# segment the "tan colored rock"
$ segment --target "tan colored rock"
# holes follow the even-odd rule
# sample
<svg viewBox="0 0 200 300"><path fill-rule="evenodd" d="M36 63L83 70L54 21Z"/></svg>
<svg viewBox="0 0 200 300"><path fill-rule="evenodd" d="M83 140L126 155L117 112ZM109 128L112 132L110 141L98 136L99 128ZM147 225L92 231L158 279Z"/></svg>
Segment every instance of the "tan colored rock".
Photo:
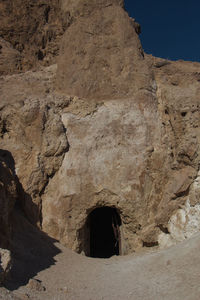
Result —
<svg viewBox="0 0 200 300"><path fill-rule="evenodd" d="M76 1L70 0L61 0L61 8L65 13L69 12L72 17L76 19L77 18L80 16L87 16L91 14L95 9L100 9L106 7L112 6L114 5L118 5L122 7L124 6L124 1L122 0L89 0L91 1L85 0L74 0Z"/></svg>
<svg viewBox="0 0 200 300"><path fill-rule="evenodd" d="M0 248L0 284L3 283L3 282L8 274L10 270L11 266L11 254L9 250L3 249Z"/></svg>
<svg viewBox="0 0 200 300"><path fill-rule="evenodd" d="M68 10L72 15L71 25L64 33L57 71L56 64L36 72L30 71L19 75L2 76L0 80L0 139L2 151L10 151L14 161L14 167L20 186L18 202L28 218L62 243L80 253L85 253L88 246L87 227L88 216L96 207L106 207L115 208L121 218L120 230L123 254L139 250L143 247L158 246L160 233L168 234L170 220L187 202L189 197L191 206L199 205L199 191L197 187L199 168L200 119L199 114L200 64L185 62L174 62L152 57L143 53L138 36L138 28L136 23L127 16L119 2L113 2L91 2L91 6L85 1L74 2L70 1L62 2L65 15Z"/></svg>
<svg viewBox="0 0 200 300"><path fill-rule="evenodd" d="M156 129L157 123L156 108L154 111L154 99L146 94L146 103L141 104L132 99L124 101L112 101L106 102L93 114L88 115L84 117L77 116L70 113L63 114L62 120L67 130L70 149L65 158L59 171L50 182L46 190L42 201L43 229L75 250L80 252L85 249L80 249L81 240L77 240L79 232L84 225L87 217L87 212L99 206L106 206L115 207L120 211L123 224L123 232L125 241L124 248L124 252L131 251L132 245L138 245L137 238L134 232L141 226L147 222L149 213L145 208L145 200L141 201L141 196L148 197L148 193L145 192L149 185L141 179L149 176L146 170L149 154L147 150L150 146L155 148L159 140L159 136L151 135ZM56 189L59 185L59 191ZM149 125L152 129L150 132Z"/></svg>
<svg viewBox="0 0 200 300"><path fill-rule="evenodd" d="M199 188L199 171L197 176L191 185L189 191L185 193L186 195L186 200L184 204L179 206L179 209L173 213L169 220L167 224L167 231L160 233L158 238L159 246L162 248L168 247L186 239L199 232L200 230L200 208L199 195L200 197Z"/></svg>
<svg viewBox="0 0 200 300"><path fill-rule="evenodd" d="M0 299L3 300L27 300L27 298L24 298L24 299L21 297L19 297L13 294L13 292L8 291L6 288L0 287Z"/></svg>
<svg viewBox="0 0 200 300"><path fill-rule="evenodd" d="M45 288L42 284L40 280L34 279L30 279L27 285L28 288L35 291L40 292L45 291Z"/></svg>
<svg viewBox="0 0 200 300"><path fill-rule="evenodd" d="M0 39L0 76L5 74L17 72L21 70L21 56L19 52L20 51L15 50L10 44L1 38Z"/></svg>
<svg viewBox="0 0 200 300"><path fill-rule="evenodd" d="M83 12L66 31L62 39L58 63L57 79L56 82L57 89L71 95L89 99L100 99L129 98L134 94L135 97L141 90L149 89L152 83L152 78L150 69L144 59L143 51L137 33L137 25L117 3L118 1L101 1L98 2L94 1L89 5L84 5L86 1L80 1L84 8Z"/></svg>
<svg viewBox="0 0 200 300"><path fill-rule="evenodd" d="M13 1L2 1L0 4L0 35L10 47L3 46L3 56L1 53L0 64L0 71L6 74L18 73L20 71L39 67L41 65L47 66L56 62L57 55L58 57L60 40L66 29L73 23L74 19L85 12L91 11L91 8L98 5L97 1L93 1L75 0L76 1L64 0L60 1L54 0L40 1L28 0L23 1L19 0ZM123 6L123 0L114 0L110 1L104 0L104 3L99 1L100 5L109 5L112 3L116 3Z"/></svg>
<svg viewBox="0 0 200 300"><path fill-rule="evenodd" d="M164 222L169 220L169 218L176 207L177 208L185 202L188 195L191 184L194 182L196 175L196 170L193 168L189 166L182 168L179 170L174 170L169 173L169 177L168 182L165 187L163 191L163 197L159 205L160 210L160 214L158 213L156 220L158 224L163 224ZM172 200L176 200L175 202Z"/></svg>
<svg viewBox="0 0 200 300"><path fill-rule="evenodd" d="M198 169L199 153L198 145L199 141L199 117L198 94L199 86L198 77L199 63L173 62L146 57L147 63L152 64L155 80L152 84L149 94L141 93L141 97L125 100L102 101L96 109L86 115L80 115L81 106L76 110L72 101L63 117L63 121L66 127L70 146L70 150L66 155L60 170L49 184L43 198L43 228L55 237L78 252L82 252L82 229L85 225L89 211L100 206L116 207L120 213L123 225L124 253L135 250L144 246L158 246L158 235L162 232L167 232L169 219L180 207L186 203L188 195L194 194L192 187L196 179ZM199 194L196 188L194 201L198 205ZM61 187L57 196L55 191L57 185ZM140 154L141 156L134 156L134 153ZM137 130L134 130L135 121ZM142 144L142 139L147 142ZM67 207L62 213L63 207ZM126 108L129 113L127 117ZM141 134L137 134L138 129Z"/></svg>
<svg viewBox="0 0 200 300"><path fill-rule="evenodd" d="M158 241L160 248L165 248L171 246L191 237L200 231L200 204L197 204L194 206L191 205L189 199L188 199L185 204L176 211L170 218L167 225L167 231L165 234L164 232L160 233L158 237Z"/></svg>
<svg viewBox="0 0 200 300"><path fill-rule="evenodd" d="M50 178L55 174L59 167L63 157L63 153L68 150L68 144L64 129L59 112L59 105L67 106L70 97L63 96L49 95L49 91L51 87L52 68L48 68L44 73L30 73L16 77L8 76L2 85L0 123L2 128L1 143L1 147L12 154L14 162L14 167L20 183L22 186L20 199L19 200L25 212L31 221L40 225L41 217L40 213L41 201L41 195ZM12 85L15 83L14 87L8 91L7 87Z"/></svg>
<svg viewBox="0 0 200 300"><path fill-rule="evenodd" d="M9 42L16 51L12 50L12 56L19 51L21 55L21 68L25 70L38 67L40 65L48 65L55 62L55 58L58 54L59 48L59 41L65 30L69 25L71 21L71 16L67 13L63 13L57 0L50 0L44 1L40 0L36 2L33 0L27 0L23 1L19 0L13 1L1 1L0 6L0 36L7 42ZM14 70L16 73L20 70L16 66L17 60L8 63L13 66L6 69L6 74L12 74ZM10 51L8 48L8 54L5 54L7 57Z"/></svg>

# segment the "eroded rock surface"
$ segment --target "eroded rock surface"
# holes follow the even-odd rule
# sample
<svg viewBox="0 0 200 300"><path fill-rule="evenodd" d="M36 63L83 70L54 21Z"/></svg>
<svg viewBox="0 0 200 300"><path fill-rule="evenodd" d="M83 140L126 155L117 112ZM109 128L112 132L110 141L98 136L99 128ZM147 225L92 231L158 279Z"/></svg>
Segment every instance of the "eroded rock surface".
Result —
<svg viewBox="0 0 200 300"><path fill-rule="evenodd" d="M69 25L71 21L71 16L67 11L64 15L61 9L59 0L36 1L24 0L26 1L18 0L11 0L9 1L1 1L0 6L0 35L5 41L10 43L14 49L18 51L21 55L21 60L20 69L25 70L38 67L40 65L48 65L55 62L55 58L58 54L60 39L65 30ZM12 74L10 68L7 68L7 74ZM15 63L14 61L13 64L12 71L14 71ZM11 64L8 58L6 63ZM15 72L19 71L15 68ZM1 64L0 66L0 72L1 70Z"/></svg>
<svg viewBox="0 0 200 300"><path fill-rule="evenodd" d="M63 158L63 153L69 149L64 127L59 114L60 107L67 105L70 98L61 95L57 97L56 102L54 94L49 94L51 89L52 79L52 74L55 66L47 68L45 72L33 73L31 72L26 75L13 76L9 76L2 79L1 100L0 106L1 106L0 120L1 124L1 144L2 148L8 150L13 155L15 163L15 170L24 191L23 195L19 200L28 217L35 223L39 223L41 220L40 211L41 205L41 195L49 180L59 168ZM6 88L11 87L9 91Z"/></svg>
<svg viewBox="0 0 200 300"><path fill-rule="evenodd" d="M82 0L77 2L69 1L61 1L59 5L51 1L50 8L39 3L27 6L23 4L22 14L27 16L14 30L12 44L8 33L13 25L11 21L22 5L13 13L16 2L12 8L5 1L0 5L5 18L1 19L4 28L1 32L7 53L0 62L3 71L9 58L16 63L16 70L11 68L9 72L17 72L18 68L17 62L21 62L22 69L37 67L35 60L45 55L48 65L58 53L58 41L66 28L61 45L58 67L54 65L36 71L30 71L16 75L0 76L0 142L3 153L9 153L13 159L13 176L17 175L19 190L17 203L31 222L37 225L67 246L80 253L85 251L86 243L85 228L88 215L94 208L104 206L115 207L119 213L122 221L122 254L138 251L143 247L159 246L161 234L169 235L173 230L171 221L189 202L191 208L184 214L189 216L199 206L199 192L198 181L200 152L199 111L200 64L180 61L174 62L153 57L144 54L138 37L139 27L123 10L121 1L89 1ZM54 24L53 38L44 43L44 48L40 48L45 38L44 32L48 32L50 24ZM56 22L57 9L62 10L64 18ZM4 197L3 205L8 202L8 197ZM50 51L54 44L56 49L55 53ZM26 36L27 25L31 30ZM32 19L38 18L38 22L34 23ZM9 9L11 14L7 17Z"/></svg>
<svg viewBox="0 0 200 300"><path fill-rule="evenodd" d="M123 101L106 101L94 112L82 117L68 112L63 114L62 119L67 130L67 134L70 146L69 152L66 154L61 167L59 171L50 182L45 192L43 199L43 230L50 232L57 238L67 245L78 251L84 250L76 239L77 233L83 227L87 217L87 212L93 208L100 206L114 206L120 211L122 220L124 224L124 234L127 245L123 247L130 249L132 245L137 244L138 236L133 233L147 222L149 213L145 208L149 196L148 193L151 182L149 174L146 170L151 153L150 149L154 148L159 142L159 135L151 134L156 131L157 121L156 100L147 93L146 97L146 101L138 103L136 99L127 99ZM59 191L56 189L59 183ZM124 252L128 251L124 248Z"/></svg>
<svg viewBox="0 0 200 300"><path fill-rule="evenodd" d="M58 89L65 92L70 95L82 97L89 99L127 98L134 94L134 96L142 90L150 87L152 79L151 72L147 64L144 59L144 54L138 36L138 24L136 24L116 1L92 1L91 5L85 5L83 0L83 11L80 15L66 31L62 39L58 63L58 68L56 84Z"/></svg>
<svg viewBox="0 0 200 300"><path fill-rule="evenodd" d="M0 76L3 75L10 73L19 72L21 69L21 57L20 52L13 48L11 44L10 43L5 41L4 39L0 38Z"/></svg>

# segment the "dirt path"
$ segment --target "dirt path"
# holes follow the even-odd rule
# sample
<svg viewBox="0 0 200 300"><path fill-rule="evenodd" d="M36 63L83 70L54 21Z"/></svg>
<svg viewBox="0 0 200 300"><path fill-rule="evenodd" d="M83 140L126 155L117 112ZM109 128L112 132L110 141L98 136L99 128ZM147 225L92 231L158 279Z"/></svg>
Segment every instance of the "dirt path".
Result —
<svg viewBox="0 0 200 300"><path fill-rule="evenodd" d="M26 224L26 231L18 231L18 253L15 257L15 266L12 276L12 280L8 282L8 286L20 299L49 300L112 300L121 299L148 300L165 299L174 300L178 299L191 300L200 300L200 258L199 254L200 244L200 235L198 234L191 239L186 241L166 250L136 256L132 255L121 257L113 257L109 259L99 259L89 258L76 254L42 234L38 234L34 229L27 228L28 224ZM41 281L41 287L44 286L46 290L42 291L40 289L28 286L27 283L31 276ZM22 243L25 251L20 253L22 247ZM25 225L21 223L21 229ZM22 238L19 242L19 236Z"/></svg>

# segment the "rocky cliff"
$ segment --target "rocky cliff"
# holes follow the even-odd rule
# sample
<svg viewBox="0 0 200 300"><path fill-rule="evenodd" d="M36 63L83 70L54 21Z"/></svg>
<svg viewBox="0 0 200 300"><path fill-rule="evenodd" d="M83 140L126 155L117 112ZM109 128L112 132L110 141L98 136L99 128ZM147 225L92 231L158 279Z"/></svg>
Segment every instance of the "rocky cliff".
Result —
<svg viewBox="0 0 200 300"><path fill-rule="evenodd" d="M141 44L138 37L139 25L135 23L133 19L129 18L123 8L113 1L96 1L96 5L89 5L90 10L83 11L79 18L75 19L73 23L63 35L58 62L57 80L56 81L58 89L68 94L88 99L103 99L126 98L134 94L136 96L139 91L148 87L151 83L151 72L144 60L144 55Z"/></svg>
<svg viewBox="0 0 200 300"><path fill-rule="evenodd" d="M84 0L76 1L64 0L44 2L4 1L0 4L1 17L0 22L1 47L0 66L0 143L2 151L12 154L14 168L6 170L12 176L17 176L18 183L21 187L17 198L11 193L15 193L15 183L11 180L5 184L2 178L4 192L0 196L3 207L7 207L7 203L14 203L13 198L29 220L68 247L80 253L86 253L87 244L86 227L88 215L94 208L106 206L116 208L121 218L122 254L140 250L144 247L158 246L163 247L173 244L199 230L199 146L199 108L200 64L180 61L174 62L149 56L144 53L138 37L139 26L123 9L123 1L88 1ZM3 214L5 218L3 228L7 228L8 221L5 217L13 206L9 204L9 209ZM59 51L58 64L54 64Z"/></svg>

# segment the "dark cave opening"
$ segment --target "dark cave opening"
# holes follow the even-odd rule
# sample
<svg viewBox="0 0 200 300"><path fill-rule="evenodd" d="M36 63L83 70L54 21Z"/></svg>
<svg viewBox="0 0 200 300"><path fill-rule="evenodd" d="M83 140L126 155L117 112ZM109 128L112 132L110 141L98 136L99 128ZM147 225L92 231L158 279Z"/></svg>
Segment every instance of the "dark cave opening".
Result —
<svg viewBox="0 0 200 300"><path fill-rule="evenodd" d="M107 207L101 207L93 210L88 217L89 232L90 238L89 237L90 249L90 257L101 258L108 258L114 255L120 255L121 249L121 243L120 230L121 220L119 214L115 208Z"/></svg>

